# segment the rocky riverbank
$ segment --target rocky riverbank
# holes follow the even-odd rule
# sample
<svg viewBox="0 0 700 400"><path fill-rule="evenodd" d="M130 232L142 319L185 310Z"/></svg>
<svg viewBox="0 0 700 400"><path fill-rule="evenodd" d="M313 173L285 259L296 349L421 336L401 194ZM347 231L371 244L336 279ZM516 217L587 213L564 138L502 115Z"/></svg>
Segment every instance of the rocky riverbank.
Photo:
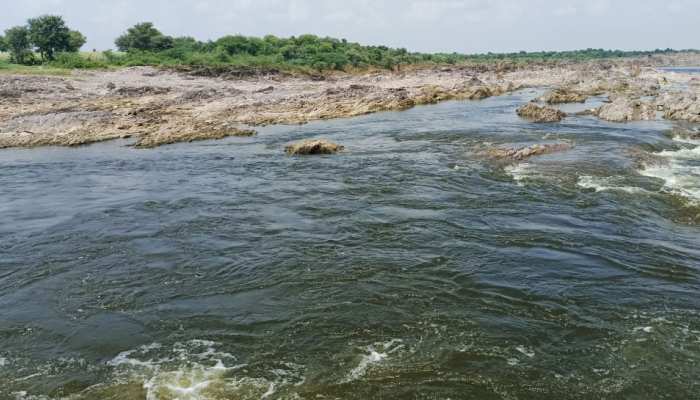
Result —
<svg viewBox="0 0 700 400"><path fill-rule="evenodd" d="M671 56L575 63L517 65L509 63L408 69L401 71L374 71L361 74L291 75L276 72L264 74L208 74L198 70L165 70L148 67L135 67L112 71L76 72L69 76L0 75L0 148L52 145L71 146L118 138L135 138L135 147L152 147L176 142L222 138L228 136L254 134L255 126L274 124L298 124L321 119L342 118L383 111L402 110L419 105L449 100L478 100L528 87L549 87L553 90L538 101L552 106L568 102L583 102L589 95L609 95L610 103L589 112L609 121L625 121L662 118L700 122L700 81L687 74L662 72L657 67L668 65L700 65L700 56L694 53Z"/></svg>

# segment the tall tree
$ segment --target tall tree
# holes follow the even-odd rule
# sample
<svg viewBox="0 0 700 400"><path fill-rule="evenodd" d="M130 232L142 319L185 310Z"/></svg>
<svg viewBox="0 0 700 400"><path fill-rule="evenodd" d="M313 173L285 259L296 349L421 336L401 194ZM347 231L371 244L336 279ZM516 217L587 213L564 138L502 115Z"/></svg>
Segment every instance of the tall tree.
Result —
<svg viewBox="0 0 700 400"><path fill-rule="evenodd" d="M71 32L65 23L62 17L53 15L47 15L28 20L28 27L31 41L37 49L44 60L54 60L56 52L66 51L70 51Z"/></svg>
<svg viewBox="0 0 700 400"><path fill-rule="evenodd" d="M86 38L81 32L73 30L69 34L68 47L66 50L70 52L78 52L86 42Z"/></svg>
<svg viewBox="0 0 700 400"><path fill-rule="evenodd" d="M115 44L120 51L131 51L135 50L144 51L162 51L173 47L173 38L169 36L164 35L149 22L143 22L135 25L127 30L127 32L116 39Z"/></svg>
<svg viewBox="0 0 700 400"><path fill-rule="evenodd" d="M23 26L16 26L5 31L5 41L11 57L11 61L20 64L24 64L29 62L33 59L33 54L31 51L31 44L29 30Z"/></svg>
<svg viewBox="0 0 700 400"><path fill-rule="evenodd" d="M0 35L0 52L4 52L8 51L8 49L7 44L3 35Z"/></svg>

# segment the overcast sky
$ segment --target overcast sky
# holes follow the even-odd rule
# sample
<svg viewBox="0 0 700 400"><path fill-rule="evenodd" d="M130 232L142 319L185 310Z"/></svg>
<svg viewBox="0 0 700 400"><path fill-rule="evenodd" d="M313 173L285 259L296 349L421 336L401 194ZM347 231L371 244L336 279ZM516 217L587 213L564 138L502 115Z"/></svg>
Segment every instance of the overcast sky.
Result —
<svg viewBox="0 0 700 400"><path fill-rule="evenodd" d="M0 15L0 30L23 23L30 17L48 13L63 15L70 27L84 33L88 39L86 49L96 48L102 50L114 47L114 38L136 22L151 21L164 33L175 36L190 35L202 40L212 39L228 34L292 36L307 33L337 37L368 44L384 44L416 51L498 52L526 50L559 50L589 48L639 49L670 48L700 48L700 0L3 0Z"/></svg>

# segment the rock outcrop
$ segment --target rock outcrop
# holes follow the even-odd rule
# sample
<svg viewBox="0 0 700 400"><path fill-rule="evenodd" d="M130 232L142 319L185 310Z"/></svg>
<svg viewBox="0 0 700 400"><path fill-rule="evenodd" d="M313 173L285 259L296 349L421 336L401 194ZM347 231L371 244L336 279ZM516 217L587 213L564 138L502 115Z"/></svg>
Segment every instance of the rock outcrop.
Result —
<svg viewBox="0 0 700 400"><path fill-rule="evenodd" d="M700 122L700 101L695 93L671 93L660 97L657 100L657 107L664 112L664 118L671 120L682 120L692 122Z"/></svg>
<svg viewBox="0 0 700 400"><path fill-rule="evenodd" d="M323 155L334 154L344 149L344 147L340 145L321 139L319 140L306 140L302 142L292 144L285 147L285 152L290 155Z"/></svg>
<svg viewBox="0 0 700 400"><path fill-rule="evenodd" d="M142 136L134 143L134 147L139 148L153 148L158 146L183 142L190 142L206 140L217 140L233 136L253 136L257 133L252 130L248 130L236 128L231 128L227 129L216 129L196 131L158 132Z"/></svg>
<svg viewBox="0 0 700 400"><path fill-rule="evenodd" d="M580 103L584 103L587 99L589 97L585 94L565 88L559 88L561 89L556 89L548 93L544 96L544 101L548 104Z"/></svg>
<svg viewBox="0 0 700 400"><path fill-rule="evenodd" d="M652 120L656 119L656 107L652 104L643 101L638 99L631 99L623 96L619 96L609 103L599 108L597 113L599 118L611 122L624 122L644 120Z"/></svg>
<svg viewBox="0 0 700 400"><path fill-rule="evenodd" d="M515 147L505 148L501 147L493 148L480 152L480 154L489 158L501 160L516 161L522 161L532 157L547 154L564 151L571 149L573 145L569 143L552 143L550 144L538 144L522 147Z"/></svg>
<svg viewBox="0 0 700 400"><path fill-rule="evenodd" d="M521 107L517 110L517 114L521 117L537 123L558 122L566 117L566 113L554 108L548 107L542 107L532 102Z"/></svg>

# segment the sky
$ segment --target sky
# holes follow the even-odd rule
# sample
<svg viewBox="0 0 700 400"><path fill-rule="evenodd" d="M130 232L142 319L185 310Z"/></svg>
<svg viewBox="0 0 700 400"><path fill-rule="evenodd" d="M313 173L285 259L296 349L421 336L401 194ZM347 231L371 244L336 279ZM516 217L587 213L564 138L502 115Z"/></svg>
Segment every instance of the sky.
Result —
<svg viewBox="0 0 700 400"><path fill-rule="evenodd" d="M154 23L163 33L174 36L192 36L201 40L215 39L228 34L259 36L270 34L284 37L306 33L343 38L362 43L406 48L413 51L474 53L598 48L632 50L649 50L657 48L700 48L700 0L0 0L4 3L0 9L0 31L25 23L28 18L45 14L61 14L71 28L81 31L89 39L84 49L106 50L114 47L114 39L133 24L146 21Z"/></svg>

